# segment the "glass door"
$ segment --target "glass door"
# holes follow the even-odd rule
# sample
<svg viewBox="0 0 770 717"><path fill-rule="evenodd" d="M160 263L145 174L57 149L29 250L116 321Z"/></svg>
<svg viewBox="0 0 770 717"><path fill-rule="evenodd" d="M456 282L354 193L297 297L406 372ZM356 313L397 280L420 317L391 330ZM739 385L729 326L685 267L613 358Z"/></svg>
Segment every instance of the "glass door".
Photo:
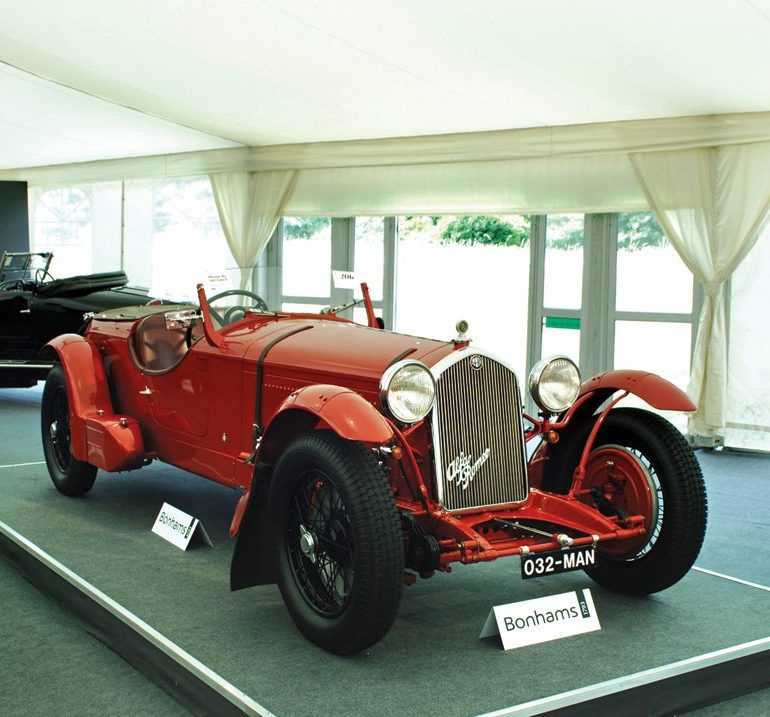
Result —
<svg viewBox="0 0 770 717"><path fill-rule="evenodd" d="M550 215L546 218L544 264L543 311L542 320L541 356L560 354L566 355L578 363L580 357L583 275L584 255L584 216L575 214Z"/></svg>
<svg viewBox="0 0 770 717"><path fill-rule="evenodd" d="M528 368L546 355L565 354L577 362L584 380L611 368L638 369L656 372L684 390L688 384L693 336L693 318L698 310L692 275L680 259L650 212L534 216L532 234L533 258L530 280L530 330L528 340ZM672 413L668 418L684 429L687 416Z"/></svg>
<svg viewBox="0 0 770 717"><path fill-rule="evenodd" d="M651 211L618 214L615 293L613 322L614 334L613 363L615 368L647 370L658 374L683 390L688 388L692 348L694 340L694 311L698 302L694 290L693 276L671 245ZM673 413L665 416L682 430L686 428L687 418L685 414ZM643 405L640 400L628 402Z"/></svg>
<svg viewBox="0 0 770 717"><path fill-rule="evenodd" d="M568 356L579 365L581 346L581 328L583 313L584 233L584 216L576 213L533 217L531 230L532 260L530 267L530 308L527 359L527 372L540 358L559 354Z"/></svg>

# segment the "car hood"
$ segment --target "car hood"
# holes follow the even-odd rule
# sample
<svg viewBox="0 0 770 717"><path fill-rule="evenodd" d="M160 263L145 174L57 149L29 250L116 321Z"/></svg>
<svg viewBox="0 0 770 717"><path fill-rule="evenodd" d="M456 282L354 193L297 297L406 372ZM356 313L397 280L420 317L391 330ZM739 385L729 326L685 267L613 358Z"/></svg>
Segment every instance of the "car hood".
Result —
<svg viewBox="0 0 770 717"><path fill-rule="evenodd" d="M246 351L246 358L258 361L263 356L264 368L288 377L300 373L314 383L331 383L353 387L358 384L377 382L386 368L397 361L404 359L420 360L430 367L455 348L452 343L374 329L355 324L331 321L291 319L279 321L259 332L260 336Z"/></svg>

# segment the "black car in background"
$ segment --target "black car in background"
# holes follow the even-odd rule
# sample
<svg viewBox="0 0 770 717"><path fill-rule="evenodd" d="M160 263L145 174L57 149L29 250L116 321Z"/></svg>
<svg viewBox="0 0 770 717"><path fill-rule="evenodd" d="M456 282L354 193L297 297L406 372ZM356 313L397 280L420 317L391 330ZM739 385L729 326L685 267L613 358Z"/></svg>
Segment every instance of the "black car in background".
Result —
<svg viewBox="0 0 770 717"><path fill-rule="evenodd" d="M91 274L54 279L49 271L53 255L49 253L4 253L0 262L0 388L33 386L38 380L45 378L52 363L41 360L40 351L50 339L64 333L82 333L91 314L113 308L142 305L156 300L149 296L146 289L128 286L128 278L123 271Z"/></svg>

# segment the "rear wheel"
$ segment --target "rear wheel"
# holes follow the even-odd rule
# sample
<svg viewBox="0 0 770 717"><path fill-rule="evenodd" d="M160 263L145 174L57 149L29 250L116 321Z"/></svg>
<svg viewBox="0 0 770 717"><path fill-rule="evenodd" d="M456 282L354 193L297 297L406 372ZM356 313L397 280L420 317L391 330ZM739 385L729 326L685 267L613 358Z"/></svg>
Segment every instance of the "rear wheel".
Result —
<svg viewBox="0 0 770 717"><path fill-rule="evenodd" d="M343 440L331 432L306 433L289 446L277 464L272 481L269 502L273 521L274 545L277 552L278 582L285 603L296 625L307 638L333 653L350 654L371 646L384 636L394 621L400 602L404 565L403 543L399 519L389 486L373 454L361 444Z"/></svg>
<svg viewBox="0 0 770 717"><path fill-rule="evenodd" d="M49 372L44 389L41 407L41 424L44 453L49 474L56 488L62 493L69 496L78 496L87 493L93 486L97 470L94 466L77 460L72 456L71 443L69 402L66 381L61 366L57 365Z"/></svg>
<svg viewBox="0 0 770 717"><path fill-rule="evenodd" d="M645 532L636 539L600 544L597 549L597 564L585 571L599 584L624 593L642 595L660 591L673 585L685 575L696 559L703 541L707 519L706 494L700 467L690 447L679 431L657 414L633 408L611 410L600 430L588 461L583 487L592 489L593 494L580 498L607 515L643 515ZM563 493L568 491L586 439L592 427L592 422L563 443L553 455L544 479L545 489Z"/></svg>

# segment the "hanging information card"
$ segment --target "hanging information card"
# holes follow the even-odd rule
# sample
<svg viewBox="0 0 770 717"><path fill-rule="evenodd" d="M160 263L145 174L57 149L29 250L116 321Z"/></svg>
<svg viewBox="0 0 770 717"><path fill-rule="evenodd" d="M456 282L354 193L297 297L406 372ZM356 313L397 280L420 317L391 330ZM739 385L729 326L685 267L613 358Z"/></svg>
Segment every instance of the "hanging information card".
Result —
<svg viewBox="0 0 770 717"><path fill-rule="evenodd" d="M332 270L333 282L335 289L348 289L353 290L357 289L359 285L356 280L356 274L352 271L344 271Z"/></svg>

